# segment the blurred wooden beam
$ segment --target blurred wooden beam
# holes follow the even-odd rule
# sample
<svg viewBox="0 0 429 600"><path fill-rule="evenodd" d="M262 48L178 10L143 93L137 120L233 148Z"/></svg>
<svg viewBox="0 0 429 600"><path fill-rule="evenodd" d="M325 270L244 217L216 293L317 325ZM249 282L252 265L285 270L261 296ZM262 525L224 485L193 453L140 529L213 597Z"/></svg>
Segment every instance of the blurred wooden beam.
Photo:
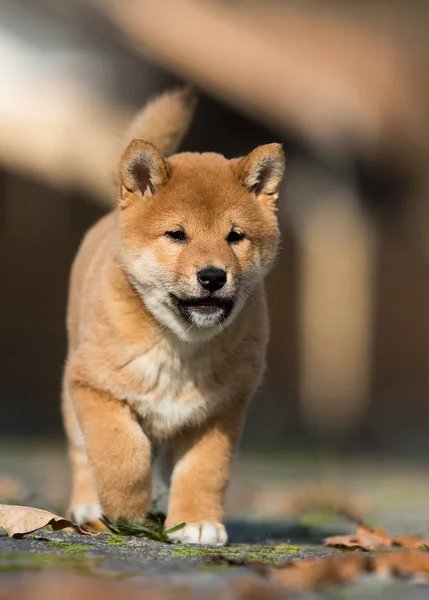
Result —
<svg viewBox="0 0 429 600"><path fill-rule="evenodd" d="M325 12L262 2L256 10L241 3L238 7L220 3L182 0L88 0L113 21L124 33L130 44L142 53L151 55L163 65L184 77L192 80L216 96L271 125L287 130L294 129L314 143L330 148L352 143L370 152L398 137L403 145L418 136L421 117L416 79L410 75L407 48L393 28L377 26L375 18L368 26L368 19L352 21L343 18L338 10Z"/></svg>
<svg viewBox="0 0 429 600"><path fill-rule="evenodd" d="M0 110L0 162L7 168L32 175L56 187L80 189L105 206L112 206L114 195L112 180L115 165L120 152L119 140L129 121L126 114L91 94L84 86L79 86L67 79L50 81L45 78L42 83L28 82L25 94L9 103L3 103Z"/></svg>
<svg viewBox="0 0 429 600"><path fill-rule="evenodd" d="M261 3L260 8L185 0L76 0L76 4L90 5L115 23L124 33L129 44L143 53L151 55L164 65L199 84L214 95L256 118L285 132L292 129L334 157L352 143L368 154L385 150L389 152L395 143L409 156L414 142L424 136L416 80L409 69L407 47L391 28L383 29L362 21L351 22L328 10L322 14L288 6ZM0 105L0 161L7 167L29 172L56 185L81 187L103 202L111 193L110 172L116 159L115 136L119 136L128 118L122 111L63 77L52 81L39 81L33 76L19 94L9 97L14 110L8 112Z"/></svg>
<svg viewBox="0 0 429 600"><path fill-rule="evenodd" d="M373 295L375 288L375 237L372 225L350 194L345 190L343 194L322 199L302 223L300 240L301 250L301 271L299 329L301 364L300 368L302 411L305 419L312 429L324 434L345 434L356 426L364 416L370 399L372 368Z"/></svg>

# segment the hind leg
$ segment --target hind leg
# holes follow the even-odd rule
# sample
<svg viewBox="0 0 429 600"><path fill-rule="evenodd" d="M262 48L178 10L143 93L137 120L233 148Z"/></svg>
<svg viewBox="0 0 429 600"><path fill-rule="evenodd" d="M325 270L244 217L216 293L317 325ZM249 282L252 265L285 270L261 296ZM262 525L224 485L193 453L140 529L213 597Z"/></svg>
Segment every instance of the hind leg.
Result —
<svg viewBox="0 0 429 600"><path fill-rule="evenodd" d="M63 394L62 409L64 422L68 440L68 450L69 458L72 470L72 489L68 512L73 521L80 525L88 524L97 529L101 530L105 528L99 520L102 513L97 493L94 485L93 478L85 447L84 439L67 385L65 383Z"/></svg>

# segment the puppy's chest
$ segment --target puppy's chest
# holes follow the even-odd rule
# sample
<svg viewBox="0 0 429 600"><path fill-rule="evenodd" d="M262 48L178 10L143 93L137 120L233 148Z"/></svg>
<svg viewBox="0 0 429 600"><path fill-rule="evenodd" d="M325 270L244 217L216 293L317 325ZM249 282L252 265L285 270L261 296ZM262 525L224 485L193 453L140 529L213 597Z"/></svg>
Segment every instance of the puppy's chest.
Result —
<svg viewBox="0 0 429 600"><path fill-rule="evenodd" d="M215 367L210 358L203 355L195 356L191 359L185 360L165 350L157 348L143 354L132 361L128 368L132 385L127 399L155 436L164 437L177 431L185 426L199 423L208 415L215 406L226 398L228 393L227 388L219 383L219 367Z"/></svg>

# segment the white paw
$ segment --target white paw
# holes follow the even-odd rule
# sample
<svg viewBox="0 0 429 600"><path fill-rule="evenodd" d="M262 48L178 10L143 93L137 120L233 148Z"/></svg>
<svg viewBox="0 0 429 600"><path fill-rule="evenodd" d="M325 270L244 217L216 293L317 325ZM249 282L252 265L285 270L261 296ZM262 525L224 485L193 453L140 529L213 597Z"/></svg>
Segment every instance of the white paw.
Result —
<svg viewBox="0 0 429 600"><path fill-rule="evenodd" d="M96 522L102 515L102 510L100 504L93 502L89 503L85 503L79 504L74 507L72 511L72 519L75 523L79 525L83 525L87 523Z"/></svg>
<svg viewBox="0 0 429 600"><path fill-rule="evenodd" d="M181 529L172 533L169 537L172 541L190 544L212 545L219 546L226 544L228 537L224 525L215 522L201 521L200 522L190 523Z"/></svg>

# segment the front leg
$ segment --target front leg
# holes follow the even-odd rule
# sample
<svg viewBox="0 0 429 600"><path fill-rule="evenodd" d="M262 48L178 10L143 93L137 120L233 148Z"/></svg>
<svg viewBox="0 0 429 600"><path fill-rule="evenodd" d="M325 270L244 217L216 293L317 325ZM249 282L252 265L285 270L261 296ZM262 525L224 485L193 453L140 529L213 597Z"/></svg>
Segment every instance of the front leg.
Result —
<svg viewBox="0 0 429 600"><path fill-rule="evenodd" d="M222 545L227 542L227 534L223 522L225 494L229 480L231 460L241 433L244 411L244 407L235 407L212 419L199 428L194 428L179 436L173 445L175 463L171 482L169 508L166 524L167 529L184 522L186 526L171 535L172 540L187 543Z"/></svg>
<svg viewBox="0 0 429 600"><path fill-rule="evenodd" d="M114 520L121 518L131 522L138 522L144 520L151 503L151 474L150 470L151 452L150 442L144 433L129 406L90 387L77 384L71 384L71 393L83 435L95 486L104 514Z"/></svg>

